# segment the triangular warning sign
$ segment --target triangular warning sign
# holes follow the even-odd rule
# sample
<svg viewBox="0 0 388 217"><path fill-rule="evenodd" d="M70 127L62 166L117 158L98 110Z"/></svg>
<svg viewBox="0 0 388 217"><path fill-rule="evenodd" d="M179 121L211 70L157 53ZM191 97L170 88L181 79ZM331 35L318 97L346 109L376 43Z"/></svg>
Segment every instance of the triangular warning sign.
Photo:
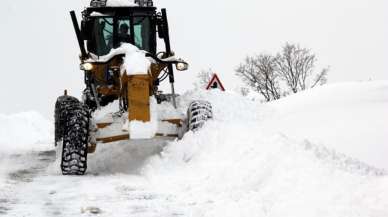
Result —
<svg viewBox="0 0 388 217"><path fill-rule="evenodd" d="M213 76L208 84L206 88L207 90L212 89L219 89L223 91L225 91L225 89L218 76L214 72Z"/></svg>

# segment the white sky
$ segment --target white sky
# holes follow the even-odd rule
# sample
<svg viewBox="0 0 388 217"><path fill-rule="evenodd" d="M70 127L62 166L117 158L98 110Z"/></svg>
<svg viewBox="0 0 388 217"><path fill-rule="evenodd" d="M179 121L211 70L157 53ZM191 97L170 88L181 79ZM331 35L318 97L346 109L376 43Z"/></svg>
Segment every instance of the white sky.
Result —
<svg viewBox="0 0 388 217"><path fill-rule="evenodd" d="M353 80L388 80L388 0L274 0L270 1L256 0L224 1L218 0L207 1L203 0L190 1L164 0L154 0L157 7L167 7L169 16L172 46L177 55L182 57L190 63L191 69L185 72L176 72L177 90L181 92L191 87L196 73L202 69L211 68L217 72L227 89L232 89L241 82L234 76L234 69L246 56L263 52L276 53L285 42L294 42L312 49L317 55L321 66L330 65L329 82L337 82ZM83 87L83 73L79 70L78 47L69 14L70 9L76 9L80 20L80 11L88 0L68 0L64 1L42 0L29 1L25 0L2 0L0 8L1 47L0 58L0 96L1 102L0 113L14 113L22 111L36 110L48 117L52 117L56 97L62 94L64 89L68 89L71 94L79 97Z"/></svg>

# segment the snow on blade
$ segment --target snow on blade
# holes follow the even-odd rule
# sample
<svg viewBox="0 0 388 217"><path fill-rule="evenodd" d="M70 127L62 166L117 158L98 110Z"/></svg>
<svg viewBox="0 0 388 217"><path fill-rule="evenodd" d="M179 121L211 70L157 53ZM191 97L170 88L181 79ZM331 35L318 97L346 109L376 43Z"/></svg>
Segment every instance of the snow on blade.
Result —
<svg viewBox="0 0 388 217"><path fill-rule="evenodd" d="M129 133L131 139L150 139L154 137L158 129L158 113L156 107L158 106L155 98L151 96L150 101L150 121L146 123L145 123L141 121L130 121L128 125Z"/></svg>
<svg viewBox="0 0 388 217"><path fill-rule="evenodd" d="M119 112L120 108L120 101L118 100L116 100L103 107L99 110L96 110L92 115L95 121L104 123L108 123L113 121L111 115L108 115L114 113Z"/></svg>

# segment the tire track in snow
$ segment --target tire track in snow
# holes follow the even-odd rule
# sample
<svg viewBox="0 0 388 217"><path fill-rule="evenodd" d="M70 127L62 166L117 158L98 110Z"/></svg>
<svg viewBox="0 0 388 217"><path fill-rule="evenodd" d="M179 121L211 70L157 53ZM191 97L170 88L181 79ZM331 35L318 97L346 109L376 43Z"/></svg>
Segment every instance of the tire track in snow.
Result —
<svg viewBox="0 0 388 217"><path fill-rule="evenodd" d="M41 152L29 152L21 154L13 154L2 156L1 164L5 167L4 185L1 189L0 200L0 214L5 215L10 212L14 208L12 207L18 203L18 196L24 193L19 191L20 187L21 186L27 183L33 182L34 178L38 176L49 164L55 160L55 151L43 151Z"/></svg>
<svg viewBox="0 0 388 217"><path fill-rule="evenodd" d="M188 206L176 200L174 195L156 193L149 184L147 179L140 174L140 170L149 157L160 154L165 144L112 144L108 146L101 146L89 159L90 166L86 176L65 176L61 175L57 164L55 151L32 153L28 155L19 155L18 160L12 159L17 165L24 161L22 166L10 171L8 178L13 184L14 201L6 204L6 215L18 217L23 216L97 216L101 217L108 216L172 216L190 216ZM54 166L59 171L53 171Z"/></svg>

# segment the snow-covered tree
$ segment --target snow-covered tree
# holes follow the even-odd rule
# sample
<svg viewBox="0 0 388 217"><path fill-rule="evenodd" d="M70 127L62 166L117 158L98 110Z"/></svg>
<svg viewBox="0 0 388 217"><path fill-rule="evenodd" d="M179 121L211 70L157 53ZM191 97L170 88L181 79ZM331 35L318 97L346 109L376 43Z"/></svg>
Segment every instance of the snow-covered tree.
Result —
<svg viewBox="0 0 388 217"><path fill-rule="evenodd" d="M268 54L262 54L254 56L248 56L245 60L236 70L236 74L241 77L244 82L250 87L262 95L266 101L276 100L291 93L296 93L302 90L315 87L315 86L325 84L327 80L328 67L323 69L317 73L315 71L315 66L317 59L315 55L308 49L302 48L298 45L286 43L283 47L281 52L275 56Z"/></svg>
<svg viewBox="0 0 388 217"><path fill-rule="evenodd" d="M207 86L214 74L213 70L210 67L209 69L203 70L197 74L197 80L194 84L196 88L205 88Z"/></svg>
<svg viewBox="0 0 388 217"><path fill-rule="evenodd" d="M266 101L270 101L272 100L279 99L281 95L278 80L278 75L276 72L276 63L275 58L270 55L264 54L259 55L251 57L246 57L245 62L241 64L236 70L238 76L240 76L245 83L256 91L263 95Z"/></svg>
<svg viewBox="0 0 388 217"><path fill-rule="evenodd" d="M278 53L275 59L277 73L293 93L296 93L300 91L305 89L314 87L319 84L321 85L326 83L327 79L327 75L329 68L324 68L318 73L315 72L315 66L317 59L315 55L308 49L302 48L298 45L286 43L283 47L281 53Z"/></svg>

